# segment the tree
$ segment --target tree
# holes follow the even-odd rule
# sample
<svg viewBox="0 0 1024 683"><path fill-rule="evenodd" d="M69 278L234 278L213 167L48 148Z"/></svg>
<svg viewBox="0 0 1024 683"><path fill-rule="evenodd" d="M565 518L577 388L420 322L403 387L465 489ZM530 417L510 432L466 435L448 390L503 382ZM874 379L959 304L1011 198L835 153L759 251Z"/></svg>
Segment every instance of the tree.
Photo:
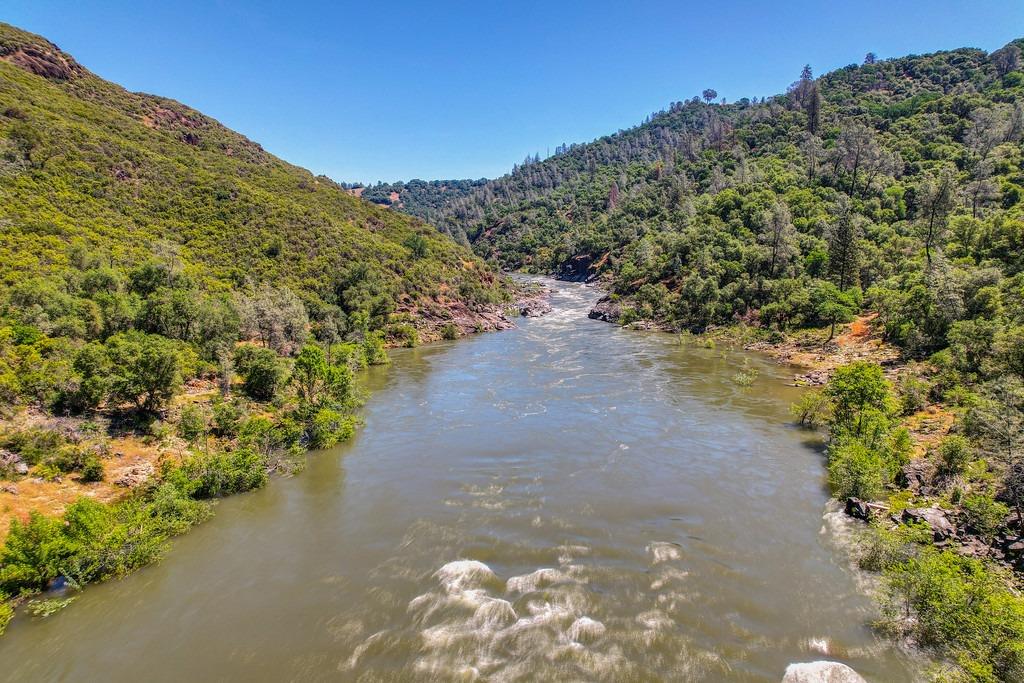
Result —
<svg viewBox="0 0 1024 683"><path fill-rule="evenodd" d="M996 69L998 75L1002 77L1020 68L1021 58L1021 49L1012 43L990 54L990 58Z"/></svg>
<svg viewBox="0 0 1024 683"><path fill-rule="evenodd" d="M876 411L886 416L892 409L892 398L889 385L879 365L865 361L856 361L850 364L837 368L825 388L825 392L832 400L836 426L842 431L861 435L864 424L865 414L869 411Z"/></svg>
<svg viewBox="0 0 1024 683"><path fill-rule="evenodd" d="M876 53L869 52L865 55L864 62L865 65L872 65L876 63L877 59Z"/></svg>
<svg viewBox="0 0 1024 683"><path fill-rule="evenodd" d="M927 265L931 269L933 252L945 238L947 226L947 217L954 205L954 186L955 176L951 169L945 168L937 174L933 174L922 182L918 189L919 203L919 232L924 243Z"/></svg>
<svg viewBox="0 0 1024 683"><path fill-rule="evenodd" d="M778 264L786 265L798 251L796 241L797 235L789 208L784 201L777 201L768 214L765 221L767 228L762 237L767 244L770 253L769 278L774 278Z"/></svg>
<svg viewBox="0 0 1024 683"><path fill-rule="evenodd" d="M265 401L270 401L275 397L285 379L285 372L276 353L270 349L244 345L236 349L234 363L239 373L243 379L245 392L254 399Z"/></svg>
<svg viewBox="0 0 1024 683"><path fill-rule="evenodd" d="M969 411L966 421L968 430L979 437L986 451L1002 470L1003 487L1020 520L1024 520L1024 383L1019 378L1009 375L1003 375L986 385L984 393L984 400Z"/></svg>
<svg viewBox="0 0 1024 683"><path fill-rule="evenodd" d="M840 290L845 290L849 287L857 284L860 259L860 242L863 232L861 225L862 221L852 213L848 203L842 203L839 208L839 213L835 220L827 226L826 233L828 243L829 271Z"/></svg>
<svg viewBox="0 0 1024 683"><path fill-rule="evenodd" d="M319 406L330 401L343 404L350 400L352 379L351 372L347 366L334 366L327 363L323 350L315 344L306 344L296 358L292 374L292 381L295 386L301 401L308 406Z"/></svg>
<svg viewBox="0 0 1024 683"><path fill-rule="evenodd" d="M718 94L716 90L709 88L702 91L702 96L705 102L709 104L717 98Z"/></svg>
<svg viewBox="0 0 1024 683"><path fill-rule="evenodd" d="M297 296L287 287L274 287L264 282L251 296L239 295L238 302L242 332L248 338L258 339L263 345L280 353L288 353L301 345L308 335L309 320L304 306Z"/></svg>
<svg viewBox="0 0 1024 683"><path fill-rule="evenodd" d="M840 166L846 170L850 177L850 196L857 196L858 186L858 177L862 172L868 176L868 180L864 185L864 191L868 190L874 177L893 163L894 159L880 147L872 130L862 123L855 121L842 129L835 147L836 170Z"/></svg>
<svg viewBox="0 0 1024 683"><path fill-rule="evenodd" d="M830 324L830 332L827 341L831 341L834 337L837 323L851 320L857 309L856 304L850 295L842 291L831 282L819 281L811 288L810 301L814 315L818 320Z"/></svg>
<svg viewBox="0 0 1024 683"><path fill-rule="evenodd" d="M613 181L609 190L607 202L607 206L610 211L615 209L618 203L620 191L617 182Z"/></svg>
<svg viewBox="0 0 1024 683"><path fill-rule="evenodd" d="M816 82L814 81L810 65L805 65L797 82L790 86L789 92L792 101L808 115L808 130L811 134L815 134L819 127L820 121L821 98Z"/></svg>
<svg viewBox="0 0 1024 683"><path fill-rule="evenodd" d="M161 336L132 331L116 335L107 340L105 345L110 364L110 395L115 402L130 402L140 409L151 412L164 408L182 383L182 365L179 350L173 341Z"/></svg>

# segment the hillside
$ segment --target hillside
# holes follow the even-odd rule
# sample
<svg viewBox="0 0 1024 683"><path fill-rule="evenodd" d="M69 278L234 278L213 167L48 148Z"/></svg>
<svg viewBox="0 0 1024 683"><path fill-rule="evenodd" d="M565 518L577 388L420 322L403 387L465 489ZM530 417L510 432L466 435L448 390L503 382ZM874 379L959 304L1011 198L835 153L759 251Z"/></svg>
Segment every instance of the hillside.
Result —
<svg viewBox="0 0 1024 683"><path fill-rule="evenodd" d="M314 323L347 331L352 314L370 313L376 326L385 326L387 315L401 313L443 319L447 308L479 308L503 298L498 279L476 259L425 224L352 197L333 182L275 158L256 144L196 111L169 99L129 92L94 75L43 38L0 25L0 203L5 230L0 255L6 265L0 286L9 294L44 275L57 290L77 296L75 279L85 261L129 269L159 253L172 252L196 287L209 292L224 292L268 282L287 286L302 298ZM65 312L46 310L45 315L61 317Z"/></svg>
<svg viewBox="0 0 1024 683"><path fill-rule="evenodd" d="M485 179L475 180L441 180L427 181L415 179L407 182L384 183L380 182L371 186L353 185L348 188L350 193L375 203L393 208L433 223L444 218L444 209L450 205L471 194L476 189L484 186L489 182ZM452 236L464 242L465 234L457 230Z"/></svg>
<svg viewBox="0 0 1024 683"><path fill-rule="evenodd" d="M362 369L388 363L385 347L508 327L501 308L509 297L510 283L469 251L424 222L352 196L332 181L285 162L201 113L166 98L133 93L100 78L43 38L0 23L0 358L0 540L0 635L13 613L13 607L60 576L83 585L128 573L161 557L169 538L210 516L209 499L264 486L270 473L298 470L306 449L328 448L354 435L363 394L356 378Z"/></svg>

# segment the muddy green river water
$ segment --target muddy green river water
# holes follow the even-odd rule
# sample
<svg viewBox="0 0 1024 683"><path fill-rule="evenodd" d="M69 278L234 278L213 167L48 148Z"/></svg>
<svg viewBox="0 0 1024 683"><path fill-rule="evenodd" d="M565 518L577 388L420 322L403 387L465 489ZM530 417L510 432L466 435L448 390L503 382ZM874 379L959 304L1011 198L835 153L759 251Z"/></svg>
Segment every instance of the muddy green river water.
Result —
<svg viewBox="0 0 1024 683"><path fill-rule="evenodd" d="M841 515L828 512L822 455L811 437L791 426L787 408L799 391L784 384L790 372L755 356L679 345L672 335L626 331L585 317L598 292L581 284L555 283L550 316L521 320L518 329L393 353L393 366L371 370L364 428L345 446L312 455L307 470L294 478L274 480L266 489L220 502L215 519L176 541L165 561L127 578L86 589L72 606L47 620L16 619L0 643L0 681L432 681L437 680L780 681L788 663L826 659L846 662L871 681L911 681L919 664L866 627L874 612L862 578L850 566ZM760 371L749 388L733 380L745 364Z"/></svg>

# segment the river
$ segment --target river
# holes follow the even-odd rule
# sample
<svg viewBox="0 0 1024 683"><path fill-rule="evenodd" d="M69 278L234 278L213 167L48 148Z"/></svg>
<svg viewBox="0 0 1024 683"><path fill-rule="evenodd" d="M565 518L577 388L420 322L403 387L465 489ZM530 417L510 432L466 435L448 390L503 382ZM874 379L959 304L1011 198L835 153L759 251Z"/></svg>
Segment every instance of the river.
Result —
<svg viewBox="0 0 1024 683"><path fill-rule="evenodd" d="M672 335L628 331L585 317L598 292L576 283L554 283L551 315L523 320L515 330L394 352L392 366L370 370L364 426L349 444L313 455L304 473L218 503L216 518L177 540L166 560L125 579L87 588L69 608L48 619L17 619L0 642L0 681L208 681L604 680L613 681L779 681L790 662L830 659L846 662L871 681L911 681L917 663L868 629L873 607L842 546L842 522L829 513L821 452L810 435L791 426L787 408L799 391L784 384L791 372L754 355L679 345ZM759 371L750 387L734 378L743 369Z"/></svg>

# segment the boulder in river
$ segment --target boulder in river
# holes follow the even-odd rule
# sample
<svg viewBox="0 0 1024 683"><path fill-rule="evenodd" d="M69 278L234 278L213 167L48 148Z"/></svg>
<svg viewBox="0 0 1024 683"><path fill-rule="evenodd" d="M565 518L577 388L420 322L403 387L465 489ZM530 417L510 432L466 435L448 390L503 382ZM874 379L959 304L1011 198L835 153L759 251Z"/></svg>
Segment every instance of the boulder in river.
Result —
<svg viewBox="0 0 1024 683"><path fill-rule="evenodd" d="M957 528L949 521L946 511L936 507L905 509L901 519L905 523L911 522L924 523L931 529L935 542L940 542L950 539L955 533Z"/></svg>
<svg viewBox="0 0 1024 683"><path fill-rule="evenodd" d="M604 296L593 307L588 314L588 318L601 320L607 322L613 323L617 322L621 315L621 306L617 303L611 300L610 296Z"/></svg>
<svg viewBox="0 0 1024 683"><path fill-rule="evenodd" d="M849 497L846 502L844 512L849 516L866 521L870 520L871 514L871 510L867 502L855 497Z"/></svg>
<svg viewBox="0 0 1024 683"><path fill-rule="evenodd" d="M867 683L865 679L848 666L842 663L827 661L814 661L816 662L798 663L790 664L786 669L782 683Z"/></svg>

